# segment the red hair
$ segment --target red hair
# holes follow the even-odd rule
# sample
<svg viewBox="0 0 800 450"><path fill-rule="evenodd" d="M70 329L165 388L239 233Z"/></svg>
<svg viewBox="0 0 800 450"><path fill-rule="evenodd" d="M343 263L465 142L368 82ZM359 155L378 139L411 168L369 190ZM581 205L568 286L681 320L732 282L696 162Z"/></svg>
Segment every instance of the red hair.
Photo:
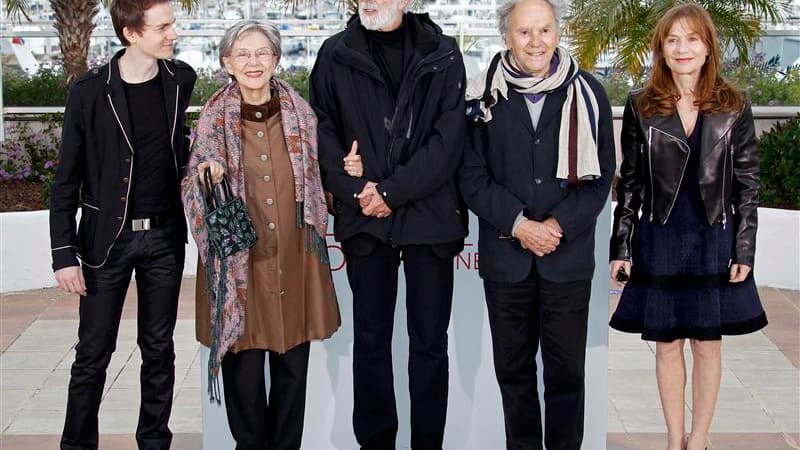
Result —
<svg viewBox="0 0 800 450"><path fill-rule="evenodd" d="M671 69L667 66L664 54L663 45L671 29L676 22L685 21L687 27L699 35L704 42L709 52L705 63L702 67L695 93L695 104L701 113L712 113L738 111L743 107L744 95L724 79L720 73L720 50L715 28L710 16L705 9L694 3L686 3L670 8L658 22L652 36L651 45L653 56L653 69L651 77L646 84L638 105L641 112L645 117L657 115L666 116L674 113L679 95L673 79Z"/></svg>

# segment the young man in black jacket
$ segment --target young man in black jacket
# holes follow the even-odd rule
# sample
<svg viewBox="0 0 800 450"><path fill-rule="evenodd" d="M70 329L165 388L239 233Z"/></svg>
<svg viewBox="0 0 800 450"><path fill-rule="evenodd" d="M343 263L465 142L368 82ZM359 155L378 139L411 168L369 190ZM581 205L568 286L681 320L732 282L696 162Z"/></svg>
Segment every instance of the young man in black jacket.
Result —
<svg viewBox="0 0 800 450"><path fill-rule="evenodd" d="M174 28L175 16L169 0L116 0L110 10L116 33L126 48L115 55L107 65L91 70L72 85L65 114L59 164L51 193L50 228L54 271L59 288L81 295L79 337L70 379L66 417L61 449L98 449L98 412L109 362L115 347L123 304L133 270L136 274L138 299L138 343L142 355L140 415L136 434L139 449L169 449L172 438L168 425L172 402L174 379L174 356L173 333L176 321L178 297L184 262L186 227L180 203L179 183L188 154L188 130L185 126L185 113L197 75L186 63L170 60L177 35ZM76 228L75 213L81 207L80 225Z"/></svg>
<svg viewBox="0 0 800 450"><path fill-rule="evenodd" d="M425 14L403 13L410 0L361 0L358 15L353 17L345 30L329 38L321 48L311 76L311 103L319 117L319 153L324 187L334 195L334 230L347 258L347 272L354 304L354 430L362 449L394 449L398 425L393 382L391 344L400 260L404 263L408 331L410 343L409 376L411 402L411 446L415 449L442 449L447 404L448 382L447 330L451 311L453 287L453 258L463 247L467 217L456 188L455 173L461 159L465 135L464 100L465 70L455 40L442 34L441 29ZM349 176L343 158L356 147L364 167L362 177Z"/></svg>

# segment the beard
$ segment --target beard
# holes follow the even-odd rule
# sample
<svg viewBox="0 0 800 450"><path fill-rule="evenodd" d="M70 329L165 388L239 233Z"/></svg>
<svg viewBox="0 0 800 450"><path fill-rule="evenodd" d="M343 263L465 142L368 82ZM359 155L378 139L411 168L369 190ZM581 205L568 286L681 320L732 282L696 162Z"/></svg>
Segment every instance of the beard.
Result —
<svg viewBox="0 0 800 450"><path fill-rule="evenodd" d="M367 30L378 30L386 27L396 20L398 16L403 14L400 8L400 0L392 0L391 4L381 7L376 3L372 1L360 1L358 10L361 23ZM364 15L364 9L374 9L377 13L373 15Z"/></svg>

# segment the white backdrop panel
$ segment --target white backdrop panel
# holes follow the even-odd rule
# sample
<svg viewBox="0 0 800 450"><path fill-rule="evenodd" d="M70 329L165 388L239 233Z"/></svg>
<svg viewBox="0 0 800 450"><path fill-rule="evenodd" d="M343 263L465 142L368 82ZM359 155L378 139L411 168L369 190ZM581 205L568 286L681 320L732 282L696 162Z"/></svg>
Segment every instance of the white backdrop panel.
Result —
<svg viewBox="0 0 800 450"><path fill-rule="evenodd" d="M491 342L482 284L478 276L477 219L471 215L470 232L464 251L454 259L455 271L455 287L452 316L449 331L450 378L448 412L444 447L449 450L496 450L505 448L504 427L499 391L493 370ZM344 268L344 259L338 244L329 236L329 249L342 319L342 327L330 340L312 343L309 373L303 450L349 450L359 448L352 433L352 299ZM590 307L586 373L586 412L584 449L604 450L606 445L607 397L608 246L606 237L610 235L610 202L599 218L597 227L596 264ZM404 281L401 270L393 344L395 388L400 426L397 444L400 449L410 448L408 381L407 369L408 341L405 324L406 320ZM205 450L226 450L235 448L228 426L224 406L209 402L206 392L208 347L201 347L201 378L202 384L203 444ZM542 391L540 369L540 396Z"/></svg>

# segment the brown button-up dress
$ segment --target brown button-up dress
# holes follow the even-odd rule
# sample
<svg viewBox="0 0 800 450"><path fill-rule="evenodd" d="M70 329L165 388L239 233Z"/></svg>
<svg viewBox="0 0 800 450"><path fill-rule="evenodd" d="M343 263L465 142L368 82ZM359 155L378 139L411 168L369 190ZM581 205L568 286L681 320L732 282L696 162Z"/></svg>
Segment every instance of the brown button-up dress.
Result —
<svg viewBox="0 0 800 450"><path fill-rule="evenodd" d="M251 349L261 349L283 353L304 342L330 337L338 328L341 322L331 274L329 266L321 263L317 254L306 251L304 244L304 229L297 227L294 178L282 128L280 105L277 95L273 95L272 100L265 106L242 105L242 138L246 204L259 239L250 249L247 297L245 307L246 315L244 333L231 350L235 352ZM205 345L210 345L210 306L205 287L204 270L199 266L196 293L196 331L198 340Z"/></svg>

